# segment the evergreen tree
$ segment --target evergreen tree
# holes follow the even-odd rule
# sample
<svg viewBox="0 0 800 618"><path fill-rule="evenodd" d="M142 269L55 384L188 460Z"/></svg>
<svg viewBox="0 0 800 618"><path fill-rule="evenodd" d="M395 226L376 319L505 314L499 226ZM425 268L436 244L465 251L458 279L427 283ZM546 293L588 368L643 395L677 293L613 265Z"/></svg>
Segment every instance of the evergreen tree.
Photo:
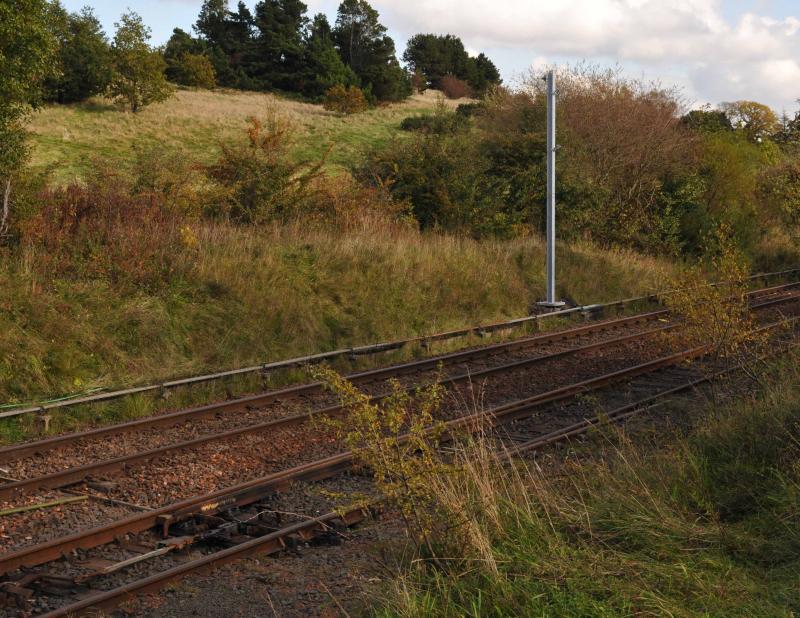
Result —
<svg viewBox="0 0 800 618"><path fill-rule="evenodd" d="M467 80L475 93L482 96L491 87L503 83L499 71L495 65L484 53L480 53L476 58L470 58Z"/></svg>
<svg viewBox="0 0 800 618"><path fill-rule="evenodd" d="M365 0L343 0L338 9L336 25L333 31L333 38L342 60L355 72L366 92L378 100L399 100L408 96L411 92L410 79L397 60L393 40L386 35L386 28L379 21L379 13Z"/></svg>
<svg viewBox="0 0 800 618"><path fill-rule="evenodd" d="M483 52L475 58L470 57L459 37L451 35L417 34L409 40L403 58L415 73L420 72L432 87L439 88L444 77L450 75L468 83L477 94L483 94L490 86L501 82L499 72L491 60Z"/></svg>
<svg viewBox="0 0 800 618"><path fill-rule="evenodd" d="M109 89L110 94L127 105L134 114L148 104L165 100L172 94L172 89L165 77L166 64L162 55L147 44L150 37L150 29L144 25L139 15L133 12L129 12L122 15L120 22L115 25L117 29L112 46L113 74Z"/></svg>
<svg viewBox="0 0 800 618"><path fill-rule="evenodd" d="M194 29L207 46L205 52L210 59L216 74L217 83L228 87L251 88L255 85L247 74L248 57L251 53L253 42L253 16L245 4L240 1L235 12L230 12L227 0L204 0Z"/></svg>
<svg viewBox="0 0 800 618"><path fill-rule="evenodd" d="M264 88L276 88L294 91L299 89L304 60L303 32L308 21L306 16L307 6L300 0L262 0L255 5L254 23L257 32L253 47L253 53L247 67L249 74Z"/></svg>
<svg viewBox="0 0 800 618"><path fill-rule="evenodd" d="M66 103L84 100L105 91L110 81L111 75L110 46L99 22L90 7L84 7L80 13L69 14L56 3L53 8L54 16L54 29L59 42L56 62L57 74L50 77L45 84L45 96L47 100Z"/></svg>
<svg viewBox="0 0 800 618"><path fill-rule="evenodd" d="M175 28L170 38L164 47L163 52L164 59L167 65L165 72L167 79L176 83L182 83L182 58L187 54L197 55L200 54L207 54L209 45L204 41L199 39L193 38L190 34L179 28Z"/></svg>
<svg viewBox="0 0 800 618"><path fill-rule="evenodd" d="M316 14L309 28L305 43L305 58L306 76L302 90L305 95L314 98L320 97L333 86L338 85L350 86L356 84L358 80L351 68L344 64L334 46L330 24L324 14Z"/></svg>

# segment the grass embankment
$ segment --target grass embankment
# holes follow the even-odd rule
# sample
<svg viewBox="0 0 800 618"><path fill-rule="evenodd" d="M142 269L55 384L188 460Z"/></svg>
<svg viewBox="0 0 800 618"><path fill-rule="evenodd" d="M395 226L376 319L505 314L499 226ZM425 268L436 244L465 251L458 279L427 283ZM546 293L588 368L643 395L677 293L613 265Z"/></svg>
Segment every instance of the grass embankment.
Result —
<svg viewBox="0 0 800 618"><path fill-rule="evenodd" d="M133 384L402 337L528 314L530 304L541 298L544 290L543 245L538 239L481 242L444 236L375 229L341 235L282 227L260 230L220 227L200 228L197 245L187 250L192 264L166 286L150 291L143 287L118 285L108 279L51 278L28 266L36 257L25 254L0 265L0 333L0 401L23 402L94 387ZM587 244L562 249L559 261L562 293L582 302L609 300L661 288L673 272L671 263L626 252L601 251Z"/></svg>
<svg viewBox="0 0 800 618"><path fill-rule="evenodd" d="M619 433L599 437L590 453L561 465L520 470L518 475L498 472L489 455L471 452L461 472L448 475L434 491L455 521L463 522L439 540L437 551L444 557L436 568L429 562L416 562L396 583L376 614L387 616L796 616L800 608L800 381L795 354L764 396L724 407L688 410L699 424L687 436L677 434L648 447L636 446Z"/></svg>
<svg viewBox="0 0 800 618"><path fill-rule="evenodd" d="M348 167L368 148L385 143L400 133L399 124L407 116L431 111L437 104L437 94L431 91L402 103L373 109L361 114L343 116L324 110L321 106L290 100L270 94L235 91L202 91L180 90L165 103L154 104L135 114L125 113L105 99L95 99L83 104L46 106L32 117L31 128L33 135L33 164L37 167L57 165L54 181L64 183L82 178L95 157L130 165L137 149L155 148L167 152L185 152L191 159L210 164L218 157L220 141L240 138L250 116L261 118L271 109L292 123L298 134L294 153L298 161L318 160L328 153L328 168L334 170ZM448 101L447 105L454 106L459 102Z"/></svg>

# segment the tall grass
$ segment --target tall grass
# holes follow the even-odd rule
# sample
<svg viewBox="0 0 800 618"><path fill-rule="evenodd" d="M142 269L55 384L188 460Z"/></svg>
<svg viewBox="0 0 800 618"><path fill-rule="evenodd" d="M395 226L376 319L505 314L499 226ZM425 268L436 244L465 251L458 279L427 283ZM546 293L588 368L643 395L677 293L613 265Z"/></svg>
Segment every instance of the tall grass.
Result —
<svg viewBox="0 0 800 618"><path fill-rule="evenodd" d="M598 437L593 449L579 457L547 459L510 469L500 465L491 451L479 445L462 451L456 472L441 477L433 493L439 497L438 507L449 514L450 528L439 537L437 561L415 560L395 583L375 613L384 616L619 616L631 615L702 616L794 616L800 608L800 376L794 355L765 395L725 407L693 410L697 427L688 436L677 433L661 445L636 445L621 432Z"/></svg>

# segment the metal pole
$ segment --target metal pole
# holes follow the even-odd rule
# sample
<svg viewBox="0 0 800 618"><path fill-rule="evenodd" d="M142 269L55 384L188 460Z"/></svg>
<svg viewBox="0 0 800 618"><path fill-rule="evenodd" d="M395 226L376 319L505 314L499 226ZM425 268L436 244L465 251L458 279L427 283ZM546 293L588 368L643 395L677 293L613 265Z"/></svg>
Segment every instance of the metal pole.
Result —
<svg viewBox="0 0 800 618"><path fill-rule="evenodd" d="M548 307L558 307L563 306L564 302L556 300L555 269L555 191L556 183L555 158L557 146L556 141L556 105L555 72L551 70L546 73L547 105L547 157L546 161L547 175L546 206L547 218L546 241L546 273L547 279L546 300L542 305Z"/></svg>

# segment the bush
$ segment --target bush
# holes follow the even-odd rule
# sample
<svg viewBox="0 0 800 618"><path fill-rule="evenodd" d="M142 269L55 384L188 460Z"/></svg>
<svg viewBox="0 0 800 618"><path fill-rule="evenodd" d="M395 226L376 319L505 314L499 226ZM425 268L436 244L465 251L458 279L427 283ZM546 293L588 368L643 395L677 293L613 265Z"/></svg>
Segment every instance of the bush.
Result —
<svg viewBox="0 0 800 618"><path fill-rule="evenodd" d="M400 128L405 131L416 131L434 134L452 134L469 127L469 120L464 116L450 112L442 114L430 114L408 117L401 121Z"/></svg>
<svg viewBox="0 0 800 618"><path fill-rule="evenodd" d="M352 114L365 111L368 107L368 103L364 93L360 88L353 86L346 88L340 84L327 89L323 104L324 109L343 114Z"/></svg>
<svg viewBox="0 0 800 618"><path fill-rule="evenodd" d="M208 57L202 54L184 53L174 67L177 83L196 88L213 89L216 84L216 73L212 64Z"/></svg>
<svg viewBox="0 0 800 618"><path fill-rule="evenodd" d="M486 107L481 103L464 103L458 105L455 111L455 113L461 116L469 118L478 115Z"/></svg>
<svg viewBox="0 0 800 618"><path fill-rule="evenodd" d="M470 89L468 84L464 81L457 78L452 75L445 75L439 82L439 88L444 95L450 99L457 99L464 98L470 95Z"/></svg>
<svg viewBox="0 0 800 618"><path fill-rule="evenodd" d="M221 205L213 204L210 214L215 216L224 215L234 222L252 224L291 218L308 207L315 193L312 182L319 177L324 160L314 164L294 163L290 156L291 135L290 126L271 113L265 125L255 118L251 118L246 144L222 144L222 154L217 164L207 167L207 173L225 192Z"/></svg>

